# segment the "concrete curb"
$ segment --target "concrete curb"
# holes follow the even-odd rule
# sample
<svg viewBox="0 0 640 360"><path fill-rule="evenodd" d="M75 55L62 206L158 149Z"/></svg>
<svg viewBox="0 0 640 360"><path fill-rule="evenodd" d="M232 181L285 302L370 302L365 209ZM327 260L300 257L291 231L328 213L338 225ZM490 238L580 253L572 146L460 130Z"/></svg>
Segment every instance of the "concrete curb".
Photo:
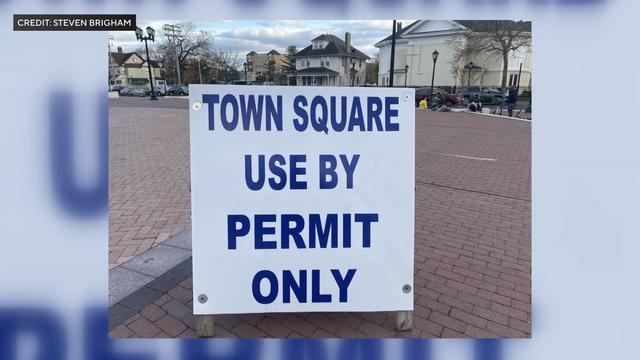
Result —
<svg viewBox="0 0 640 360"><path fill-rule="evenodd" d="M109 271L109 307L113 306L137 291L143 288L154 281L160 278L169 271L185 261L191 258L191 229L188 228L177 234L158 245L114 268Z"/></svg>
<svg viewBox="0 0 640 360"><path fill-rule="evenodd" d="M507 115L502 115L487 113L476 112L466 111L462 111L472 114L489 116L493 117L502 118L506 120L513 120L527 122L531 123L532 121L533 120L519 118L506 116Z"/></svg>
<svg viewBox="0 0 640 360"><path fill-rule="evenodd" d="M180 283L192 275L192 263L191 256L170 269L160 276L147 283L119 301L109 306L109 331L110 331L147 307ZM191 314L185 307L184 316Z"/></svg>

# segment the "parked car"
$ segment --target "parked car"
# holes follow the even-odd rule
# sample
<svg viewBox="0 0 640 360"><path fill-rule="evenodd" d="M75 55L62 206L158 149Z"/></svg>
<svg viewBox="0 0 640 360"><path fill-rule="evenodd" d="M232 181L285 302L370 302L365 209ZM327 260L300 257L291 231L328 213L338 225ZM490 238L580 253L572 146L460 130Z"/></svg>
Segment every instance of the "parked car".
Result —
<svg viewBox="0 0 640 360"><path fill-rule="evenodd" d="M119 91L120 96L131 96L144 97L146 96L145 91L145 90L140 88L124 87Z"/></svg>
<svg viewBox="0 0 640 360"><path fill-rule="evenodd" d="M120 85L112 85L110 89L111 91L115 91L120 92L120 90L121 90L126 86Z"/></svg>
<svg viewBox="0 0 640 360"><path fill-rule="evenodd" d="M244 80L232 80L227 83L227 84L232 85L250 85L250 83Z"/></svg>
<svg viewBox="0 0 640 360"><path fill-rule="evenodd" d="M460 94L465 102L476 97L477 96L481 102L485 103L494 104L498 104L502 101L505 96L497 90L489 87L472 86L460 92Z"/></svg>
<svg viewBox="0 0 640 360"><path fill-rule="evenodd" d="M163 88L158 87L154 87L154 91L153 92L156 97L161 96L165 96L165 92ZM145 89L145 93L146 95L150 95L151 93L151 89Z"/></svg>
<svg viewBox="0 0 640 360"><path fill-rule="evenodd" d="M166 95L180 96L184 96L189 95L189 91L187 86L181 86L173 85L168 87L166 91Z"/></svg>
<svg viewBox="0 0 640 360"><path fill-rule="evenodd" d="M456 95L448 93L440 88L434 86L433 93L444 97L446 105L451 106L459 104L461 101L460 97ZM431 87L429 86L427 87L415 88L415 102L416 108L421 100L426 98L429 103L431 102L430 96L431 92Z"/></svg>

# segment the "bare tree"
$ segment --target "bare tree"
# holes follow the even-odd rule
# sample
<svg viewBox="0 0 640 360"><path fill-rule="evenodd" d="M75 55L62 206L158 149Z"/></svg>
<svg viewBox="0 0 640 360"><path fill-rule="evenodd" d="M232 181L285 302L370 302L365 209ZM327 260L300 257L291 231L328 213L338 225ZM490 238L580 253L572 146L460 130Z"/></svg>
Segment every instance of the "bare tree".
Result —
<svg viewBox="0 0 640 360"><path fill-rule="evenodd" d="M371 59L367 61L366 66L366 83L373 84L373 83L378 84L379 63L380 57L380 53L378 50Z"/></svg>
<svg viewBox="0 0 640 360"><path fill-rule="evenodd" d="M196 57L211 51L213 40L208 32L196 29L193 23L189 22L185 22L180 24L176 27L177 31L167 32L163 32L165 38L163 42L159 44L157 51L160 53L168 73L177 75L175 60L176 56L180 67L181 74L187 67L192 67L193 59Z"/></svg>
<svg viewBox="0 0 640 360"><path fill-rule="evenodd" d="M241 65L242 61L237 51L233 51L229 50L220 49L215 52L215 57L217 77L218 81L226 82L232 80L237 80L239 77L239 72L238 70Z"/></svg>
<svg viewBox="0 0 640 360"><path fill-rule="evenodd" d="M484 55L496 54L502 58L502 69L501 92L506 91L507 75L510 54L521 48L531 46L531 22L527 21L513 21L498 20L494 21L476 21L470 22L474 31L467 34L464 40L455 40L449 43L454 50L454 54L452 62L452 72L456 75L460 75L463 70L462 65L469 59Z"/></svg>

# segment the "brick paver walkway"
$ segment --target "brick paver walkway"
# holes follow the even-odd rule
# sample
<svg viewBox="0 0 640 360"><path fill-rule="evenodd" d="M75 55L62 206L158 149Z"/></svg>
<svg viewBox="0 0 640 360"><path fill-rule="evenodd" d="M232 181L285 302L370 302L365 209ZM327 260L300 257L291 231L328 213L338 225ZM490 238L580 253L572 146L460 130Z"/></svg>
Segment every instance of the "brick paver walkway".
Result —
<svg viewBox="0 0 640 360"><path fill-rule="evenodd" d="M416 172L415 303L413 332L398 333L394 331L393 313L335 313L226 315L216 317L217 336L224 337L531 337L531 126L529 122L463 113L418 112L416 116ZM117 149L119 156L131 156L139 164L127 163L128 172L118 168L118 163L112 163L111 182L130 185L121 191L120 204L126 204L125 195L135 198L129 208L133 213L121 214L109 222L124 216L136 217L136 208L147 214L159 211L159 215L179 213L177 219L182 220L183 210L189 208L188 188L183 184L188 177L187 112L147 109L144 116L127 115L125 109L111 109L111 119L122 117L112 123L111 150L116 145L136 150L135 154ZM110 331L111 337L193 337L195 321L192 313L191 278L187 278L141 311ZM132 148L125 138L131 139L132 133L143 134L145 139ZM171 152L166 163L152 154ZM168 221L161 221L171 232L184 222L167 225ZM145 239L138 228L132 239ZM174 198L180 204L177 211L170 206ZM147 182L138 184L129 175ZM117 132L112 130L115 125L123 128ZM133 194L134 189L147 195ZM163 179L150 180L161 174ZM148 146L156 151L142 150ZM150 226L140 220L140 226ZM117 231L121 240L123 231ZM163 204L158 211L156 204Z"/></svg>
<svg viewBox="0 0 640 360"><path fill-rule="evenodd" d="M145 251L190 226L190 172L188 123L186 117L186 110L174 109L145 109L129 107L111 107L109 111L109 265L110 269Z"/></svg>

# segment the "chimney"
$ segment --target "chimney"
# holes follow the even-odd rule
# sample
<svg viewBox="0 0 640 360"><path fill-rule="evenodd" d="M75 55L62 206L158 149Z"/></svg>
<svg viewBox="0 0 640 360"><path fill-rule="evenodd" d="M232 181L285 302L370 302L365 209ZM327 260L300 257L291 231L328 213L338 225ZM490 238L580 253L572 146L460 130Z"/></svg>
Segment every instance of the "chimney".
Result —
<svg viewBox="0 0 640 360"><path fill-rule="evenodd" d="M124 52L122 51L122 47L118 46L117 48L117 52L120 53Z"/></svg>
<svg viewBox="0 0 640 360"><path fill-rule="evenodd" d="M397 28L396 32L399 33L401 32L402 28L402 22L398 22L397 24Z"/></svg>
<svg viewBox="0 0 640 360"><path fill-rule="evenodd" d="M351 51L351 36L350 32L346 32L345 34L345 38L346 50L349 55Z"/></svg>
<svg viewBox="0 0 640 360"><path fill-rule="evenodd" d="M351 53L352 55L351 46L351 36L350 32L346 32L345 35L345 49L347 53L347 57L346 59L344 73L348 75L346 77L347 81L345 85L349 86L351 79L350 67L351 65Z"/></svg>

